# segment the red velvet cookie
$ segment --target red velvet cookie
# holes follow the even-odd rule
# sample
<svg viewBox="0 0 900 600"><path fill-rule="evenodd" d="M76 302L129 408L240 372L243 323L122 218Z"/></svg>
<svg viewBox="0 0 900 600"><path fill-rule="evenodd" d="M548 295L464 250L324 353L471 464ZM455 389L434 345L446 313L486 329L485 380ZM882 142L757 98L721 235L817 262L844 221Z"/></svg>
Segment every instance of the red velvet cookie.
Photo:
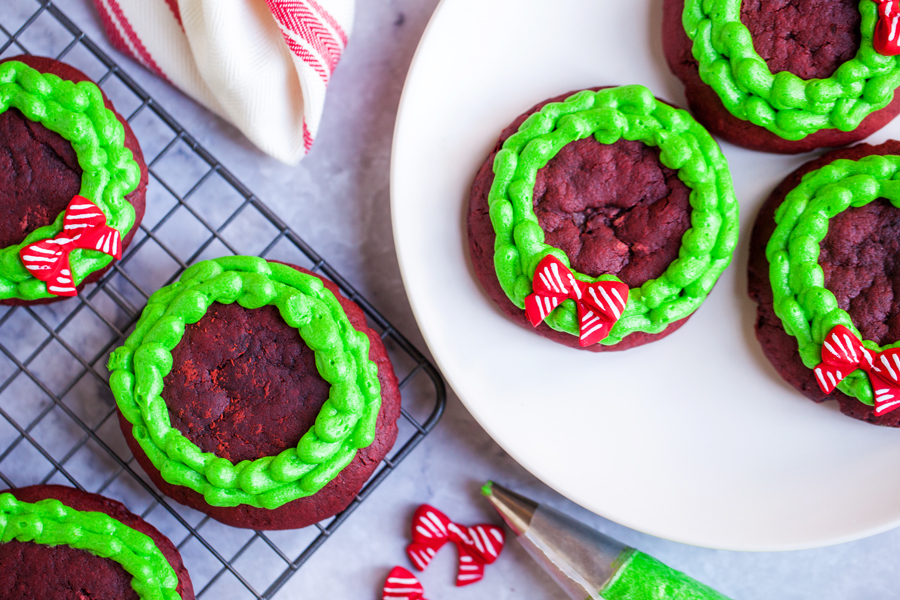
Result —
<svg viewBox="0 0 900 600"><path fill-rule="evenodd" d="M184 335L172 351L173 367L163 380L162 396L168 409L171 425L202 450L235 464L279 455L288 449L297 447L302 437L314 427L332 388L318 371L315 353L302 339L297 329L287 324L273 305L248 310L237 303L223 304L215 301L198 322L186 325ZM334 515L347 507L393 446L398 432L396 422L400 414L401 396L390 359L379 335L367 326L363 310L341 294L338 287L328 280L316 277L334 294L354 329L367 335L369 346L368 358L376 365L381 397L373 443L358 450L351 462L318 492L271 509L243 504L236 506L212 506L201 494L189 488L166 481L133 436L133 425L120 413L120 423L129 446L142 467L165 494L220 521L233 526L260 529L292 529L308 526ZM292 267L301 273L313 274L299 267Z"/></svg>
<svg viewBox="0 0 900 600"><path fill-rule="evenodd" d="M892 344L900 339L900 216L900 210L882 197L862 206L848 208L829 219L827 233L820 243L818 263L824 273L824 287L834 294L838 307L847 312L863 337L880 345ZM836 399L843 413L866 422L893 427L900 427L900 411L891 412L877 417L872 407L838 390L826 394L820 387L813 369L805 365L799 353L797 340L786 332L781 319L775 314L769 262L766 256L766 247L776 227L774 215L790 191L798 187L805 175L842 159L857 161L871 155L900 155L900 142L889 141L877 146L863 144L830 152L802 166L787 177L773 192L760 211L751 237L748 287L751 298L758 303L756 333L765 354L780 375L806 397L816 402Z"/></svg>
<svg viewBox="0 0 900 600"><path fill-rule="evenodd" d="M28 234L41 227L52 224L81 189L83 172L72 144L57 133L48 129L40 123L28 119L15 107L0 113L0 224L0 249L21 244ZM121 241L122 249L127 248L136 233L145 211L148 171L138 142L126 119L117 113L109 99L104 94L103 99L107 108L112 111L124 128L125 134L124 146L130 150L140 169L140 180L135 189L124 197L135 208L135 223ZM72 82L91 81L86 75L67 64L48 58L22 55L6 59L0 62L16 61L24 63L42 73L50 73ZM39 304L58 301L58 297L29 300L14 297L0 300L0 304ZM98 281L109 266L89 274L78 288L79 292L84 284Z"/></svg>
<svg viewBox="0 0 900 600"><path fill-rule="evenodd" d="M862 42L860 0L742 0L740 20L750 33L755 51L765 62L772 74L789 72L806 81L833 77L840 66L856 57ZM718 93L700 78L698 62L692 53L694 43L685 30L683 19L685 0L664 0L663 32L663 47L670 69L683 82L688 103L695 117L713 133L734 144L754 150L782 153L800 153L823 147L841 146L861 140L886 125L900 112L900 99L895 95L887 106L868 115L852 130L846 131L833 127L822 128L800 139L788 139L750 121L737 117L727 109Z"/></svg>
<svg viewBox="0 0 900 600"><path fill-rule="evenodd" d="M21 542L14 540L0 544L0 599L31 598L60 600L109 599L136 600L140 597L131 585L133 577L117 561L66 545L47 545L30 541ZM79 511L104 513L129 528L149 536L174 571L178 581L176 592L184 600L191 600L195 598L190 578L179 553L173 543L147 522L130 512L120 503L102 496L59 485L40 485L3 491L20 501L32 504L48 499L56 499L69 508Z"/></svg>
<svg viewBox="0 0 900 600"><path fill-rule="evenodd" d="M621 138L612 143L602 143L594 135L567 143L536 173L532 197L533 210L546 244L565 253L573 270L588 277L613 276L630 288L637 289L647 282L661 277L679 256L685 234L691 227L691 189L680 179L677 171L662 164L659 147ZM518 117L506 128L477 173L470 192L467 220L468 244L475 274L490 298L516 322L527 328L533 328L525 311L514 303L499 281L495 262L496 231L491 219L489 197L495 178L495 159L506 141L517 132L526 120L549 104L562 102L575 93L571 92L539 103ZM565 345L597 352L629 349L663 338L681 327L687 320L689 314L656 332L635 331L614 345L592 344L584 348L578 336L551 328L545 321L536 327L538 334Z"/></svg>

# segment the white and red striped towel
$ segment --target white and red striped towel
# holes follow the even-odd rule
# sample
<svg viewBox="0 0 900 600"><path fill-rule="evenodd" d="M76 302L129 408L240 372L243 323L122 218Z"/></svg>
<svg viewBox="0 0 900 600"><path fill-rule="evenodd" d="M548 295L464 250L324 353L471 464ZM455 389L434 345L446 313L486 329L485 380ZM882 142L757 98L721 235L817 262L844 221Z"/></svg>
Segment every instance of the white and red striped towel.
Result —
<svg viewBox="0 0 900 600"><path fill-rule="evenodd" d="M353 19L355 0L94 0L111 43L233 124L264 152L288 164L295 164L310 150L320 124L327 85L345 47Z"/></svg>

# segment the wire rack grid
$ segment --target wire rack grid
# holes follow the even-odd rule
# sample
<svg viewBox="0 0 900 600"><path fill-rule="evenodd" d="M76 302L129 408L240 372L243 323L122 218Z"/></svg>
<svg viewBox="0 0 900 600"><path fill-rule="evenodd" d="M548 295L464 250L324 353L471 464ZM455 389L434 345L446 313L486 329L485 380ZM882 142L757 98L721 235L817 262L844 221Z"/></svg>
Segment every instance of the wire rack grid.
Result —
<svg viewBox="0 0 900 600"><path fill-rule="evenodd" d="M342 277L202 146L53 4L46 0L4 0L0 15L0 58L26 53L62 58L96 81L132 126L142 146L150 173L146 215L126 255L96 285L88 286L77 298L41 306L0 308L0 480L10 488L43 483L58 483L119 499L174 541L185 559L198 598L271 598L368 496L436 425L446 404L445 387L435 367ZM163 497L135 462L121 434L105 366L110 352L126 339L151 291L175 280L186 267L196 261L226 254L252 254L297 264L330 278L365 311L371 326L382 335L400 379L403 398L397 449L383 464L345 511L312 527L292 532L263 532L230 528Z"/></svg>

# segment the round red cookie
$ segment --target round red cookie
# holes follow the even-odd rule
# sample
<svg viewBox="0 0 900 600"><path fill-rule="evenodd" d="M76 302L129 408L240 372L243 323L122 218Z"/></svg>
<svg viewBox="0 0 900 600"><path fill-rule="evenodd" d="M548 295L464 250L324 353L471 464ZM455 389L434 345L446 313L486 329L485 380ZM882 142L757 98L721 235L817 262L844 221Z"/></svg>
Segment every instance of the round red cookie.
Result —
<svg viewBox="0 0 900 600"><path fill-rule="evenodd" d="M741 20L751 33L756 51L765 60L773 74L787 70L804 79L827 78L842 64L855 56L860 44L860 25L859 0L742 0ZM716 92L700 79L697 62L692 55L692 42L684 30L682 19L684 0L664 0L663 32L663 47L670 69L684 84L687 101L696 119L712 133L736 145L754 150L789 154L805 152L818 148L843 146L863 139L883 127L900 113L900 93L886 108L868 115L854 131L846 132L835 129L821 130L800 140L786 140L763 128L734 116L725 108Z"/></svg>
<svg viewBox="0 0 900 600"><path fill-rule="evenodd" d="M185 328L185 335L173 351L173 369L164 379L163 397L168 405L172 426L205 451L235 462L275 455L296 444L313 425L331 387L316 371L314 352L303 342L297 330L286 324L274 306L249 311L236 303L226 305L214 303L200 321ZM202 495L186 487L169 484L162 477L132 436L132 425L119 414L121 428L135 457L161 491L176 500L231 526L266 530L302 528L333 516L348 506L393 446L398 432L396 422L400 414L401 397L395 372L380 336L367 325L361 308L341 294L334 282L320 278L341 304L354 328L368 336L370 344L369 357L377 365L382 397L374 443L358 451L354 460L320 491L272 510L250 506L220 507L208 505ZM291 265L306 274L310 271Z"/></svg>
<svg viewBox="0 0 900 600"><path fill-rule="evenodd" d="M66 546L51 546L13 540L0 545L0 598L9 599L29 598L61 600L107 599L112 600L138 600L139 596L131 587L132 576L114 560L94 555L86 551ZM177 591L183 600L194 600L195 596L190 578L178 551L173 543L147 522L130 512L120 503L105 497L58 485L39 485L3 491L24 502L34 503L46 499L56 499L69 507L80 511L101 512L150 537L166 558L178 577Z"/></svg>
<svg viewBox="0 0 900 600"><path fill-rule="evenodd" d="M0 114L0 218L0 249L21 243L29 233L40 227L53 223L59 214L64 212L69 202L81 189L82 170L70 142L40 124L29 120L17 109L11 108ZM116 112L111 102L104 93L105 106L113 111L125 129L125 145L132 153L141 170L139 185L125 198L135 208L135 224L122 241L123 250L127 248L137 231L145 211L148 170L136 137L125 118ZM20 61L43 73L53 73L61 78L75 82L91 81L85 74L71 66L53 59L26 55L3 59ZM0 304L15 305L43 304L57 301L65 298L50 298L32 301L11 298L0 300ZM109 267L87 276L79 288L79 293L85 284L98 281Z"/></svg>
<svg viewBox="0 0 900 600"><path fill-rule="evenodd" d="M821 243L819 261L825 276L825 287L835 295L840 308L847 311L864 338L882 345L900 340L900 261L900 211L883 198L862 207L848 209L830 219L828 233ZM851 148L835 150L802 166L787 177L773 192L761 209L751 236L748 288L750 297L758 303L756 333L764 353L781 376L805 396L817 402L836 399L843 414L877 425L900 427L900 411L894 411L880 417L875 417L873 408L837 390L826 396L820 388L811 369L804 365L798 352L796 339L786 333L779 318L775 315L765 248L775 228L774 215L788 193L798 185L804 175L842 158L856 160L869 155L900 155L900 142L889 141L877 146L861 144Z"/></svg>
<svg viewBox="0 0 900 600"><path fill-rule="evenodd" d="M548 244L564 251L576 271L595 277L605 273L615 275L631 288L638 287L648 280L659 277L678 256L682 236L690 227L690 189L679 179L676 172L660 164L658 149L633 141L621 140L609 146L589 137L568 144L538 172L534 192L535 212ZM573 91L539 103L518 117L506 128L476 175L470 194L467 221L468 244L475 274L490 298L517 323L549 339L570 347L597 352L625 350L663 338L681 327L689 317L676 322L657 334L633 333L614 346L596 344L581 348L577 336L554 330L544 323L533 329L524 311L511 302L498 281L494 265L495 232L489 216L488 197L494 177L493 162L504 141L514 133L526 118L547 104L564 100L577 91Z"/></svg>

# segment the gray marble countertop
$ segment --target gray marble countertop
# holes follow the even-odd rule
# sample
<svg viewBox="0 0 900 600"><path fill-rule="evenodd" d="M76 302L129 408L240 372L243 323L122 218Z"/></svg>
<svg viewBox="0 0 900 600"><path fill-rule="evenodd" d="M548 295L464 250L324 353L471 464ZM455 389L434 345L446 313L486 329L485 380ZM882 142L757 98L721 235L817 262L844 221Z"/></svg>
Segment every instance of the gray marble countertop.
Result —
<svg viewBox="0 0 900 600"><path fill-rule="evenodd" d="M390 150L396 111L408 66L438 0L358 0L354 30L346 52L330 84L323 123L314 150L296 167L288 167L261 154L233 128L111 48L102 34L99 19L89 0L56 0L56 4L111 55L234 173L369 298L371 302L422 350L426 349L403 290L392 239L389 199ZM780 553L738 553L691 547L648 536L596 516L561 497L521 468L480 428L452 392L442 423L279 593L278 598L379 598L383 579L393 565L408 565L404 552L412 510L424 501L446 510L461 523L493 519L491 508L479 497L479 487L487 478L496 480L539 501L553 505L707 583L737 600L806 599L874 599L898 597L896 557L900 552L900 529L863 540L816 550ZM442 553L420 578L431 600L488 598L561 599L565 597L513 542L496 564L488 567L484 581L467 588L454 589L455 552Z"/></svg>

